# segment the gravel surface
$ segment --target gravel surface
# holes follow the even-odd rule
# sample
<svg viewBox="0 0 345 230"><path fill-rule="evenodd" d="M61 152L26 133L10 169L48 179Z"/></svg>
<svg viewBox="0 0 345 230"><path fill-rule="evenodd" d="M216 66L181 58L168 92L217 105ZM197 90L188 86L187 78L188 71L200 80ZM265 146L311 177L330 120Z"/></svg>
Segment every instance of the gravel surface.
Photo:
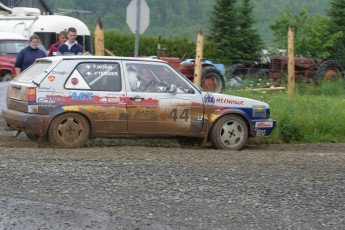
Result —
<svg viewBox="0 0 345 230"><path fill-rule="evenodd" d="M58 149L40 145L29 140L22 134L15 138L13 132L4 132L4 122L0 114L0 230L42 230L125 229L274 229L345 229L345 163L345 144L339 143L304 145L270 145L253 141L243 151L235 152L215 150L208 147L184 148L171 140L155 140L97 139L89 143L88 147L77 149ZM0 100L0 110L5 104L4 100ZM0 93L4 94L3 85L0 84Z"/></svg>
<svg viewBox="0 0 345 230"><path fill-rule="evenodd" d="M0 229L341 229L345 227L344 168L344 144L300 145L249 145L245 150L238 152L219 151L208 148L190 148L174 147L168 141L155 144L150 141L138 144L127 142L128 146L118 142L112 145L105 145L104 141L91 147L76 149L56 149L48 147L38 147L36 143L21 137L17 138L2 136L0 142Z"/></svg>

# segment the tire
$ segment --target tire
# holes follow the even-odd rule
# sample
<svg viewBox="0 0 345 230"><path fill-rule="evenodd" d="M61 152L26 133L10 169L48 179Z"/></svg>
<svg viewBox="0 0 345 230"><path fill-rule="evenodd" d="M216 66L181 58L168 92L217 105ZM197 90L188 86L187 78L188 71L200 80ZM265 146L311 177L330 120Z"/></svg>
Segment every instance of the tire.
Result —
<svg viewBox="0 0 345 230"><path fill-rule="evenodd" d="M53 119L49 128L49 138L51 142L55 145L59 147L68 148L78 148L84 146L88 140L90 135L90 125L87 119L83 116L79 114L75 113L67 113L60 115Z"/></svg>
<svg viewBox="0 0 345 230"><path fill-rule="evenodd" d="M13 78L12 74L8 73L7 73L3 76L2 81L3 82L12 81L13 79Z"/></svg>
<svg viewBox="0 0 345 230"><path fill-rule="evenodd" d="M225 80L223 76L220 71L214 68L205 68L202 70L201 87L206 91L207 91L219 93L223 91L225 87Z"/></svg>
<svg viewBox="0 0 345 230"><path fill-rule="evenodd" d="M324 80L342 80L343 78L343 74L344 70L340 63L335 60L331 60L329 59L324 61L323 61L318 68L314 77L314 81L318 83L319 83Z"/></svg>
<svg viewBox="0 0 345 230"><path fill-rule="evenodd" d="M234 77L240 75L245 75L247 73L247 69L245 65L243 64L235 64L231 66L231 73L232 77Z"/></svg>
<svg viewBox="0 0 345 230"><path fill-rule="evenodd" d="M218 149L231 150L241 150L245 145L248 139L248 127L246 123L243 118L242 118L237 115L226 115L217 120L213 126L210 133L210 140L214 147Z"/></svg>

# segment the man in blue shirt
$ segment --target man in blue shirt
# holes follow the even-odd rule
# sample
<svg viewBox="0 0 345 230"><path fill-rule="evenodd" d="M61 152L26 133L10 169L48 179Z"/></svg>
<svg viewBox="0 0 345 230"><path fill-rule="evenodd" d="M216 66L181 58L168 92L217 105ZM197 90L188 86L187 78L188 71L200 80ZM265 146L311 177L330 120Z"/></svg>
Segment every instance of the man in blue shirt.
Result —
<svg viewBox="0 0 345 230"><path fill-rule="evenodd" d="M70 27L67 32L67 39L66 43L62 44L58 47L58 50L57 55L82 55L84 50L82 46L79 44L78 44L76 40L77 36L77 32L75 28L71 27Z"/></svg>

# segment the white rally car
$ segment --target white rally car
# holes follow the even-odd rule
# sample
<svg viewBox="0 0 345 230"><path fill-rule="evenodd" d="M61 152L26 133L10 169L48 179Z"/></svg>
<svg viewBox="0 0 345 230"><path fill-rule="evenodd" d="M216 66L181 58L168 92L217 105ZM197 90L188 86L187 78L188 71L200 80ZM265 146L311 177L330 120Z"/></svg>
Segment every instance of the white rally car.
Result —
<svg viewBox="0 0 345 230"><path fill-rule="evenodd" d="M275 126L275 121L270 118L269 104L257 100L222 94L206 92L196 86L166 62L154 59L117 57L87 56L60 56L39 59L30 67L13 80L8 86L7 97L7 109L3 109L3 117L7 123L7 130L15 130L24 132L30 139L49 139L54 145L66 148L75 148L84 146L90 137L152 137L163 136L175 137L182 143L197 142L204 144L209 140L217 149L239 150L244 147L249 136L265 136L270 135Z"/></svg>

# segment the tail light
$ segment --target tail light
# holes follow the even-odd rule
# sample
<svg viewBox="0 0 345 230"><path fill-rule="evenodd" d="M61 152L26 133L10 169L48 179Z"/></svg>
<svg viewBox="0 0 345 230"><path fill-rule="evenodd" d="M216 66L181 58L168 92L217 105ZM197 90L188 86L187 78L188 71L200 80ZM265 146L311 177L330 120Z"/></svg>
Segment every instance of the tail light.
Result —
<svg viewBox="0 0 345 230"><path fill-rule="evenodd" d="M29 88L27 89L26 90L25 94L25 98L24 100L28 102L36 102L36 89L34 88Z"/></svg>

